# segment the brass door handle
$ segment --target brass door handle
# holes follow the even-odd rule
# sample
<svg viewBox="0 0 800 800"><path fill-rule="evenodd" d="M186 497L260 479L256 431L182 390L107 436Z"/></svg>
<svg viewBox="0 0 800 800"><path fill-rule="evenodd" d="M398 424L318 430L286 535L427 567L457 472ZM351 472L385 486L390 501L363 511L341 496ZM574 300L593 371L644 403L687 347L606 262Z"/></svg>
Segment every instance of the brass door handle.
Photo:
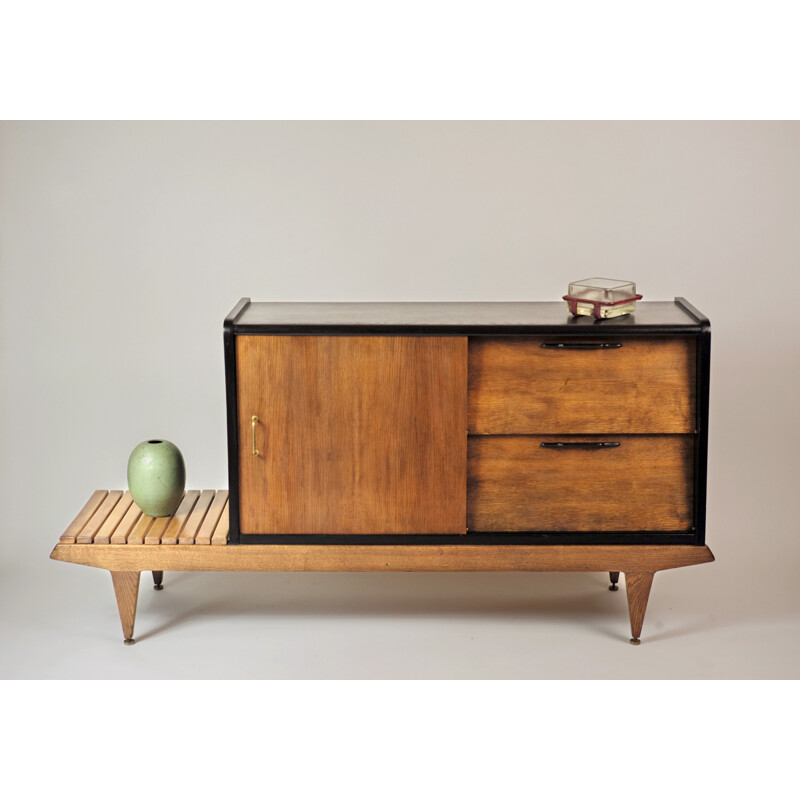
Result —
<svg viewBox="0 0 800 800"><path fill-rule="evenodd" d="M254 414L251 418L252 430L252 453L255 457L260 455L259 451L256 447L256 425L258 421L258 417Z"/></svg>

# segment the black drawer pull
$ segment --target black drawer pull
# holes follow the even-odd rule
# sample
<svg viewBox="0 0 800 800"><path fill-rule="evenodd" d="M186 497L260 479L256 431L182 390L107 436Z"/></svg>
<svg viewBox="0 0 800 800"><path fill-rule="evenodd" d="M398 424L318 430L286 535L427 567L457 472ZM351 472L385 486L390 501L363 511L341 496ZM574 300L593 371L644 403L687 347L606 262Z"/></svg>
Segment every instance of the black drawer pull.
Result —
<svg viewBox="0 0 800 800"><path fill-rule="evenodd" d="M593 343L577 342L573 343L561 342L545 342L540 346L545 349L576 350L591 350L612 349L621 348L623 343Z"/></svg>
<svg viewBox="0 0 800 800"><path fill-rule="evenodd" d="M613 448L620 446L620 442L605 441L603 442L541 442L539 446L545 448L570 449L590 449Z"/></svg>

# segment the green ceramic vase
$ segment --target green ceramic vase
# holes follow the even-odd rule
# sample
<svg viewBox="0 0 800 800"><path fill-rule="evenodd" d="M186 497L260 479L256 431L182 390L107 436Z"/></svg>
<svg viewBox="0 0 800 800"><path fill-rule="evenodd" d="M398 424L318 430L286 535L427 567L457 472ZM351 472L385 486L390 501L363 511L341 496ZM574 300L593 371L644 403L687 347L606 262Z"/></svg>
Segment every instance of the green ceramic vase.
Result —
<svg viewBox="0 0 800 800"><path fill-rule="evenodd" d="M129 459L127 470L128 485L132 498L144 514L155 517L171 516L181 502L185 487L185 464L180 450L172 443L166 440L153 439L141 443L134 449Z"/></svg>

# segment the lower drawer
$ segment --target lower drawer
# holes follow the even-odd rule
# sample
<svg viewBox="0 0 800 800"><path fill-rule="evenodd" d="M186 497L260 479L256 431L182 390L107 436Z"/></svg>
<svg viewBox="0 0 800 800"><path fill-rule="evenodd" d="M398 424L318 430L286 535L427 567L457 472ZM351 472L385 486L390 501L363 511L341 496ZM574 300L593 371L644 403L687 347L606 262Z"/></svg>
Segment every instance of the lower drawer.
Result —
<svg viewBox="0 0 800 800"><path fill-rule="evenodd" d="M469 532L516 531L687 531L692 528L694 435L663 435L543 436L503 435L499 436L469 436L468 443L467 519Z"/></svg>

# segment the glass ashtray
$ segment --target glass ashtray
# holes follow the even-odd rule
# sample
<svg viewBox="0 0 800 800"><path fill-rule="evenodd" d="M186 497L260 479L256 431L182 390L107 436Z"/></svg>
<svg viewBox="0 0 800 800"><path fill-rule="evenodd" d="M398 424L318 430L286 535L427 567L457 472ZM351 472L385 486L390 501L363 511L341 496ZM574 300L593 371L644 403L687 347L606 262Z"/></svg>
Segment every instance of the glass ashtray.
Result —
<svg viewBox="0 0 800 800"><path fill-rule="evenodd" d="M597 319L605 319L617 317L634 312L635 306L635 301L642 299L642 295L636 293L636 286L633 282L602 278L590 278L569 284L568 294L562 297L567 303L571 313L576 316L593 316Z"/></svg>

